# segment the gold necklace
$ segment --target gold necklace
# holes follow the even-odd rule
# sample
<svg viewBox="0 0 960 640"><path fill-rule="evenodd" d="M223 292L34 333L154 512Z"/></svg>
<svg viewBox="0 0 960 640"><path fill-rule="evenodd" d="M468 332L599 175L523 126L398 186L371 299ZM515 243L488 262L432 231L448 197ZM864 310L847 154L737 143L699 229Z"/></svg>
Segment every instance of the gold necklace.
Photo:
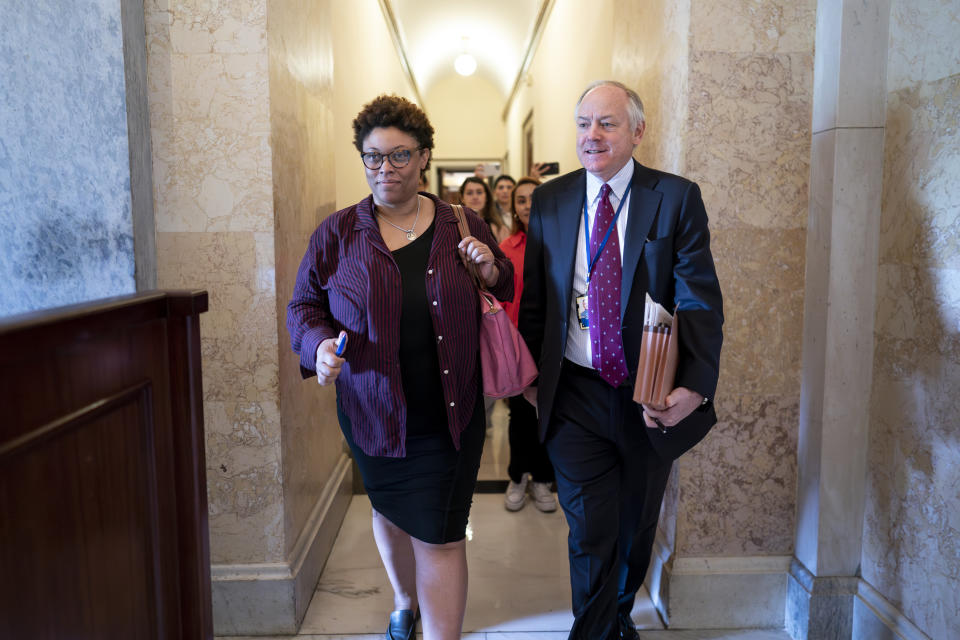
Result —
<svg viewBox="0 0 960 640"><path fill-rule="evenodd" d="M382 220L391 226L405 233L408 240L415 240L417 236L415 229L419 219L421 200L421 196L417 195L417 212L414 223L410 229L403 228L395 224L385 217L379 212L377 212L381 220Z"/></svg>

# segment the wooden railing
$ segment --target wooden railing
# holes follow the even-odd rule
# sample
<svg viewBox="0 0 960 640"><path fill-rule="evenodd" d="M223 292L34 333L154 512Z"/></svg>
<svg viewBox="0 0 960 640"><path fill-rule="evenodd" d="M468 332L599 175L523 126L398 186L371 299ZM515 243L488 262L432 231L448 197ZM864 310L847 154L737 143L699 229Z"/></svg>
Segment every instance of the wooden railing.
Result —
<svg viewBox="0 0 960 640"><path fill-rule="evenodd" d="M207 310L207 292L151 292L0 320L0 639L213 638L212 624L200 357L199 314Z"/></svg>

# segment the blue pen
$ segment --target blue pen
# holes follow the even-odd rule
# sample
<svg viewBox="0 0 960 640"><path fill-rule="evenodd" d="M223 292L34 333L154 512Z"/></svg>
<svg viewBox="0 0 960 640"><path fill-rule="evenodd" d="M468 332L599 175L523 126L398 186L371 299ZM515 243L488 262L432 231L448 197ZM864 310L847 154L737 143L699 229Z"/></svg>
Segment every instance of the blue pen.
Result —
<svg viewBox="0 0 960 640"><path fill-rule="evenodd" d="M345 331L341 331L336 341L335 346L335 354L337 357L341 357L345 349L347 341L347 334Z"/></svg>

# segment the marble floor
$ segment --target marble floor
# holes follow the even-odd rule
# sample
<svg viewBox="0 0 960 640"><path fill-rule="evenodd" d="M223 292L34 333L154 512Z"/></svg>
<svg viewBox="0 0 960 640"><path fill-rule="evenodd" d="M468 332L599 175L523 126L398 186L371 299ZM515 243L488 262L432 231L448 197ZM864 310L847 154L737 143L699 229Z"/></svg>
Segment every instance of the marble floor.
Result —
<svg viewBox="0 0 960 640"><path fill-rule="evenodd" d="M470 575L467 609L464 624L463 640L565 640L572 622L566 546L567 528L561 512L541 513L529 504L516 514L505 511L501 493L477 493L474 498L468 530L467 554ZM281 637L296 640L381 640L392 603L392 593L375 546L370 525L370 504L365 495L354 496L298 635ZM790 640L784 632L759 630L729 631L666 631L646 591L639 594L632 616L644 640ZM508 456L505 403L497 403L483 454L479 480L505 481ZM228 640L247 640L236 636Z"/></svg>
<svg viewBox="0 0 960 640"><path fill-rule="evenodd" d="M529 504L517 513L506 513L499 494L477 494L475 498L467 533L468 564L470 573L467 610L464 625L465 637L487 638L486 633L496 633L493 637L514 640L522 638L544 638L544 632L567 632L572 622L566 552L566 526L560 512L543 514ZM301 634L334 635L382 633L387 615L392 608L392 594L371 534L369 501L363 495L355 497L301 628ZM634 614L637 622L646 628L663 628L647 596L643 597Z"/></svg>

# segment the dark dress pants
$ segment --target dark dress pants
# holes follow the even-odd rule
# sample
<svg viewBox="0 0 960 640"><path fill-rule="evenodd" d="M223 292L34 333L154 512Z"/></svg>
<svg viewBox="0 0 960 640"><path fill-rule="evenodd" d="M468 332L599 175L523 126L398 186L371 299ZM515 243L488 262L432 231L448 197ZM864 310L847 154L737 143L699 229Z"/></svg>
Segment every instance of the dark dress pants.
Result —
<svg viewBox="0 0 960 640"><path fill-rule="evenodd" d="M510 461L508 467L508 475L512 481L519 483L524 473L530 473L534 482L552 483L554 479L554 472L544 444L539 439L536 409L522 396L512 396L508 401L510 413L508 431L510 454Z"/></svg>
<svg viewBox="0 0 960 640"><path fill-rule="evenodd" d="M641 414L633 400L630 385L612 388L592 370L564 361L546 442L547 450L555 468L559 499L570 529L568 541L574 623L569 636L570 640L614 640L619 638L617 613L629 615L637 592L642 585L650 560L662 500L672 461L660 459L650 444Z"/></svg>

